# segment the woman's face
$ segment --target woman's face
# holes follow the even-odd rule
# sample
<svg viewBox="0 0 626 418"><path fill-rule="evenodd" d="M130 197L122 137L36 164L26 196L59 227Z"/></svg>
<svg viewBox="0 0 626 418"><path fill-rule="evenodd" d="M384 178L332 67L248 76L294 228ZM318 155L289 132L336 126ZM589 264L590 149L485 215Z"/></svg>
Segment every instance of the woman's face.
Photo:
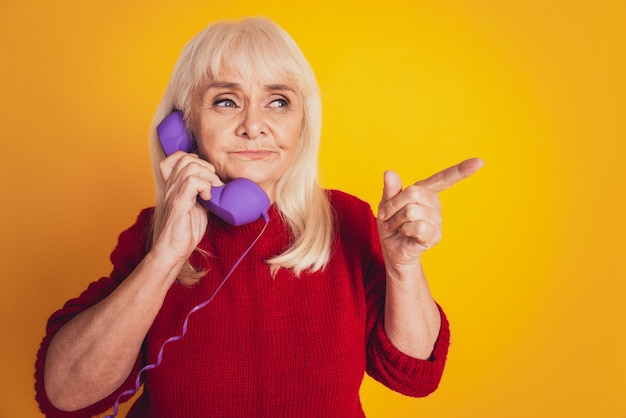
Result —
<svg viewBox="0 0 626 418"><path fill-rule="evenodd" d="M282 79L260 80L245 80L235 72L225 70L219 79L208 80L205 84L201 84L195 93L191 111L191 121L197 143L199 154L215 167L217 175L225 182L241 177L247 178L260 185L274 203L276 184L293 162L300 138L304 113L302 98L293 81Z"/></svg>

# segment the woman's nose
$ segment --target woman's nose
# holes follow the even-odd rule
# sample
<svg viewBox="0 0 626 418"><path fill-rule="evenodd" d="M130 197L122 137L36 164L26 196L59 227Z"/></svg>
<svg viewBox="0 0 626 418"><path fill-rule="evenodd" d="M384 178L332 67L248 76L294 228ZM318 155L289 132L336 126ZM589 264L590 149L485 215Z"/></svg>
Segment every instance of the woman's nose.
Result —
<svg viewBox="0 0 626 418"><path fill-rule="evenodd" d="M265 123L262 110L258 109L253 106L248 106L242 113L242 120L238 127L237 135L251 139L255 139L260 136L267 134L267 127Z"/></svg>

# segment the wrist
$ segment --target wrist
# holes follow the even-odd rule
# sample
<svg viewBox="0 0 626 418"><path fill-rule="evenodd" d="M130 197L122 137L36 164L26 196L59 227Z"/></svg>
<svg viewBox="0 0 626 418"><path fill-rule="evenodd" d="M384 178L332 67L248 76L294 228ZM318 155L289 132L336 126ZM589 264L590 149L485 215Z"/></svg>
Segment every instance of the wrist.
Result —
<svg viewBox="0 0 626 418"><path fill-rule="evenodd" d="M425 280L425 276L421 261L421 259L417 259L416 261L408 264L390 265L387 262L385 266L387 280L393 282L402 283L413 282L420 279Z"/></svg>
<svg viewBox="0 0 626 418"><path fill-rule="evenodd" d="M170 250L155 245L146 255L142 261L143 267L150 272L153 277L161 277L164 282L167 286L171 285L177 278L180 271L188 259L177 255Z"/></svg>

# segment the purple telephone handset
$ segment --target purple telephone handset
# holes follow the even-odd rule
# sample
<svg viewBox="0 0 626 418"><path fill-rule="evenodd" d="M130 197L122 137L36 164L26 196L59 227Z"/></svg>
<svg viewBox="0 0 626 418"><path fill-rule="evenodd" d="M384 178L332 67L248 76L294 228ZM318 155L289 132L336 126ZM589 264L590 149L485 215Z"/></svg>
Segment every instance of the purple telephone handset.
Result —
<svg viewBox="0 0 626 418"><path fill-rule="evenodd" d="M198 199L204 207L231 225L237 226L253 222L262 217L267 221L267 212L270 206L270 201L267 195L256 183L244 178L238 178L222 186L213 187L211 191L212 195L211 199L207 201ZM166 157L179 150L189 152L192 148L192 140L186 129L181 111L175 111L165 118L157 127L157 133Z"/></svg>

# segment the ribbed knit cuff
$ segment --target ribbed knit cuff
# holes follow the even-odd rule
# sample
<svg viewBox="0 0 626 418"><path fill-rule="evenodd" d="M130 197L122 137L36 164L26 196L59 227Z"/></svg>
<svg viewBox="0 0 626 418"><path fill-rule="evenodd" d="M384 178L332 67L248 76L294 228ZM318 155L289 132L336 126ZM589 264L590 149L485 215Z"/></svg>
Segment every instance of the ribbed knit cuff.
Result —
<svg viewBox="0 0 626 418"><path fill-rule="evenodd" d="M386 335L384 328L384 319L380 318L373 331L374 335L370 338L369 355L369 360L372 364L368 368L368 373L375 379L394 390L405 395L413 397L424 397L436 390L441 380L447 356L450 338L449 324L443 310L438 306L441 316L441 325L439 335L430 359L426 360L414 358L402 352L395 347Z"/></svg>

